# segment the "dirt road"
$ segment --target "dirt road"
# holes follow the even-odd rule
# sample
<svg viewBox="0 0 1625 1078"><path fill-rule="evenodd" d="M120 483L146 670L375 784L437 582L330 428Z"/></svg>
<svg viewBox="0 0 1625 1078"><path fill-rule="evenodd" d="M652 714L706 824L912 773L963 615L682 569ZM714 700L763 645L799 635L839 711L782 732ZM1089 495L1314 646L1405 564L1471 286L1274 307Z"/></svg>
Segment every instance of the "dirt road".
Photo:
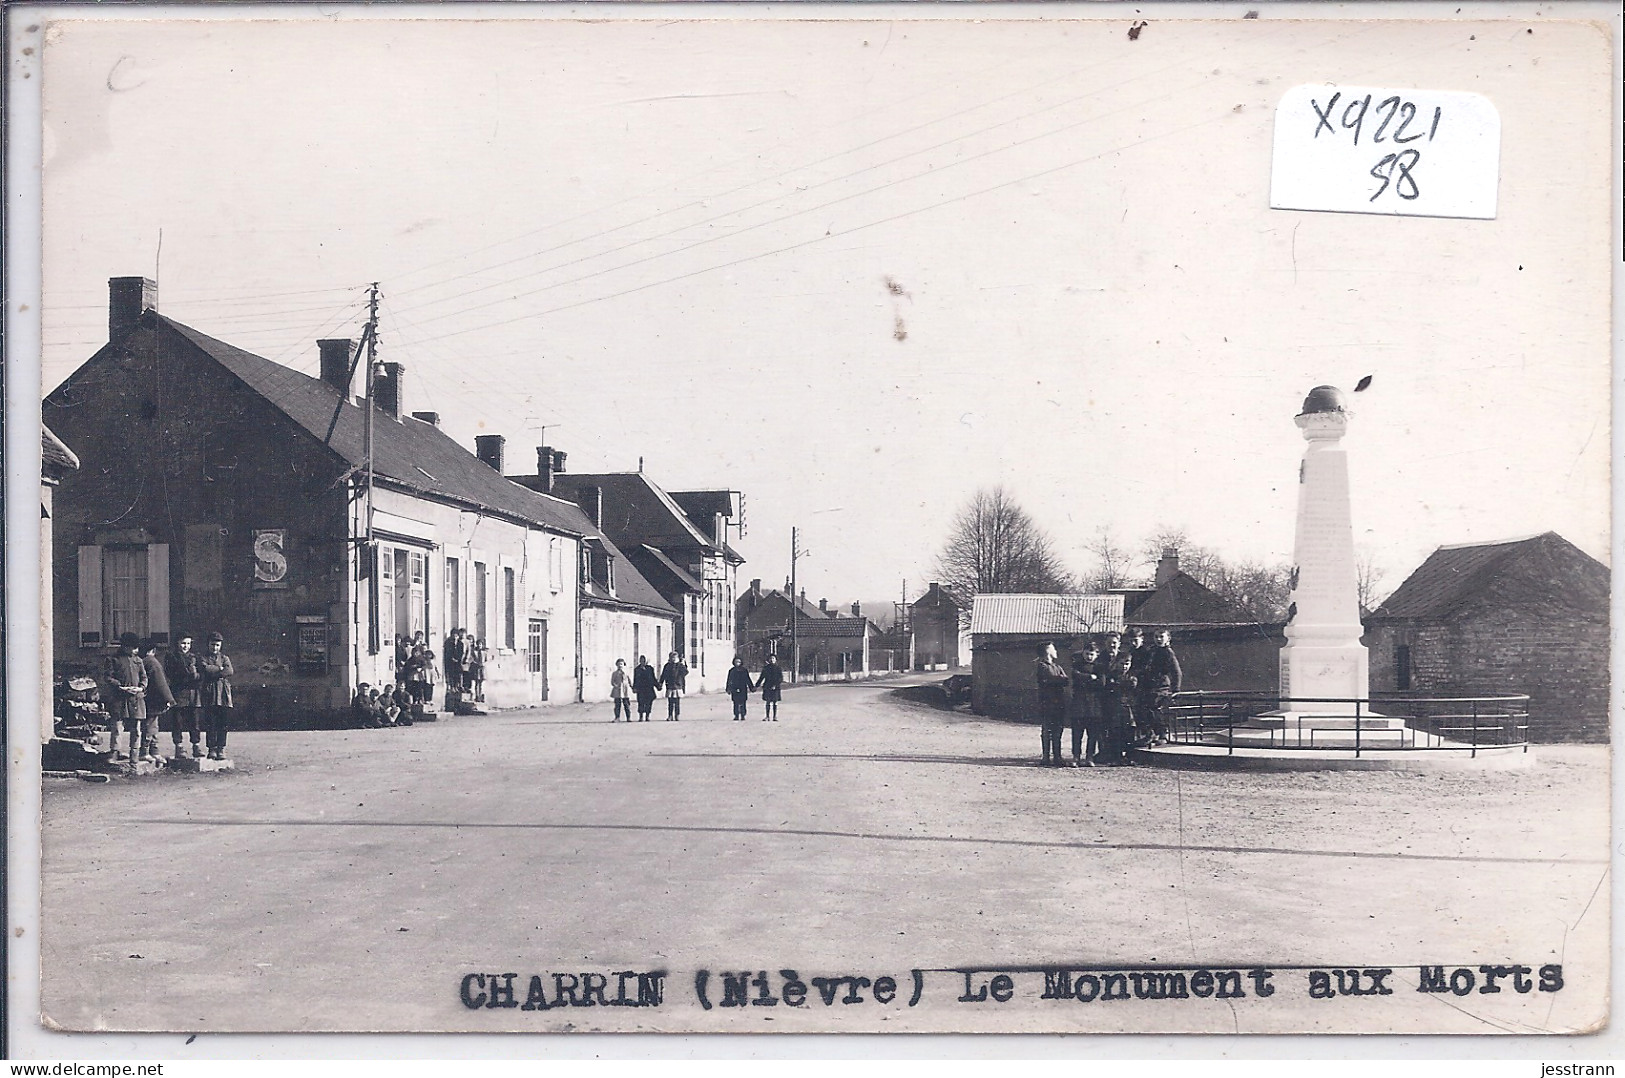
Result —
<svg viewBox="0 0 1625 1078"><path fill-rule="evenodd" d="M794 689L778 723L731 722L725 696L689 698L681 723L611 724L607 705L558 707L391 730L233 734L238 775L162 775L103 786L51 781L45 795L45 1012L64 1028L213 1030L648 1029L1461 1030L1575 1029L1600 1020L1608 950L1607 753L1602 747L1547 748L1529 771L1466 773L1185 774L1148 769L1038 769L1038 731L910 702L889 681ZM1277 969L1275 998L1038 1002L1039 965L1100 969L1131 965ZM705 1009L695 1000L695 971L779 971L899 979L927 970L922 1003L827 1004ZM530 974L568 973L667 970L662 1007L490 1007L471 975L517 972L521 1004ZM1563 964L1565 985L1559 992L1417 993L1417 965L1477 967L1480 963ZM1395 994L1311 1000L1304 966L1394 968ZM964 967L1011 970L1017 999L960 1002Z"/></svg>

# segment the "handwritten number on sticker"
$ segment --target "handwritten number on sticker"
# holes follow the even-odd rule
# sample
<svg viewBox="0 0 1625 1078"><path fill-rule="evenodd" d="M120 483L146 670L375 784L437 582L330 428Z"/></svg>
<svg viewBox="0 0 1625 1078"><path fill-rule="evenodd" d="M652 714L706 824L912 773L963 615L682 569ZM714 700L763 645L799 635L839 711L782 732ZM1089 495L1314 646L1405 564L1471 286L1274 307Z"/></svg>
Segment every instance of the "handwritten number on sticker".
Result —
<svg viewBox="0 0 1625 1078"><path fill-rule="evenodd" d="M1354 145L1358 145L1362 125L1371 102L1371 95L1367 94L1363 99L1352 100L1345 106L1342 117L1342 124L1344 128L1353 130Z"/></svg>
<svg viewBox="0 0 1625 1078"><path fill-rule="evenodd" d="M1342 94L1336 92L1328 102L1323 112L1318 102L1311 99L1311 105L1317 116L1317 123L1314 134L1316 139L1323 127L1335 137L1336 131L1330 121L1330 116Z"/></svg>
<svg viewBox="0 0 1625 1078"><path fill-rule="evenodd" d="M1415 200L1421 193L1413 172L1420 160L1420 151L1408 148L1397 153L1384 156L1369 172L1372 177L1381 180L1382 184L1368 201L1373 202L1392 187L1394 193L1406 201Z"/></svg>

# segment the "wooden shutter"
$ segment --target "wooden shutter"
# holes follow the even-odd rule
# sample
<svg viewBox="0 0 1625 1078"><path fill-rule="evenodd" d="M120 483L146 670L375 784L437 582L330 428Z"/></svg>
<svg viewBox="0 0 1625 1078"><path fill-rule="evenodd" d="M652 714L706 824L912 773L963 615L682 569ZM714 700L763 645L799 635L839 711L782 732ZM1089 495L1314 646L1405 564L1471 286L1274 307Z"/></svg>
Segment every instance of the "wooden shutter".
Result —
<svg viewBox="0 0 1625 1078"><path fill-rule="evenodd" d="M170 545L160 543L147 546L147 586L148 636L162 643L168 643L170 630Z"/></svg>
<svg viewBox="0 0 1625 1078"><path fill-rule="evenodd" d="M102 598L102 547L98 545L78 546L78 606L80 647L100 647L103 643Z"/></svg>

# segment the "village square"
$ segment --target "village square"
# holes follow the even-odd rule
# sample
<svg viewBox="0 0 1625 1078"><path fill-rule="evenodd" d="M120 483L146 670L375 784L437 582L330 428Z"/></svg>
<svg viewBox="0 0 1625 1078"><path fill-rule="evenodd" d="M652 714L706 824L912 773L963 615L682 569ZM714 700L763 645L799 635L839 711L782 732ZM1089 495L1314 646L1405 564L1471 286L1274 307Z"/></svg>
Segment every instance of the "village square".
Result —
<svg viewBox="0 0 1625 1078"><path fill-rule="evenodd" d="M1602 56L1584 27L1553 20L1536 41L1458 24L1339 26L1324 39L1263 19L1222 27L933 23L599 23L335 24L317 39L275 19L238 32L153 23L152 37L97 20L52 25L39 466L40 1015L47 1028L73 1033L444 1032L1579 1033L1609 1019L1610 543L1606 208L1573 194L1527 201L1549 174L1607 174L1585 118L1505 154L1501 201L1424 214L1390 182L1348 211L1275 199L1268 176L1272 117L1338 71L1380 86L1395 55L1426 55L1420 74L1488 96L1528 91L1565 104ZM1468 124L1457 94L1419 112L1446 141ZM154 152L169 124L219 133L219 145ZM1441 146L1428 142L1404 176L1434 193ZM295 86L279 58L316 56Z"/></svg>

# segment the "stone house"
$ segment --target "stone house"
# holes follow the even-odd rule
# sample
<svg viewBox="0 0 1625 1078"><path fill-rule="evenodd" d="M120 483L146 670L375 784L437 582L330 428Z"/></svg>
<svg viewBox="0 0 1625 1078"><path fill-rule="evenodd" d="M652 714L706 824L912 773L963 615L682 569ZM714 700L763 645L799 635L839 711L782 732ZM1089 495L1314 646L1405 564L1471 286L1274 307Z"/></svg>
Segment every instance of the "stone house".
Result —
<svg viewBox="0 0 1625 1078"><path fill-rule="evenodd" d="M1608 734L1610 570L1553 531L1523 539L1439 547L1365 621L1372 692L1411 692L1431 696L1529 695L1532 740L1607 741Z"/></svg>
<svg viewBox="0 0 1625 1078"><path fill-rule="evenodd" d="M595 530L577 504L523 488L445 435L433 413L402 413L402 365L381 363L372 401L351 394L356 349L352 341L321 341L319 379L273 363L158 314L151 280L118 277L110 282L109 341L45 399L44 419L79 449L84 467L59 486L55 524L55 657L66 664L95 659L125 630L161 640L220 631L235 662L240 713L247 722L340 720L356 685L393 680L394 638L422 631L437 651L449 630L462 626L487 643L485 699L496 708L577 699L581 545ZM365 497L367 414L373 430L372 498Z"/></svg>
<svg viewBox="0 0 1625 1078"><path fill-rule="evenodd" d="M959 648L963 608L957 600L937 582L931 582L925 593L909 605L908 624L913 636L913 667L922 670L936 670L957 668L961 661Z"/></svg>

